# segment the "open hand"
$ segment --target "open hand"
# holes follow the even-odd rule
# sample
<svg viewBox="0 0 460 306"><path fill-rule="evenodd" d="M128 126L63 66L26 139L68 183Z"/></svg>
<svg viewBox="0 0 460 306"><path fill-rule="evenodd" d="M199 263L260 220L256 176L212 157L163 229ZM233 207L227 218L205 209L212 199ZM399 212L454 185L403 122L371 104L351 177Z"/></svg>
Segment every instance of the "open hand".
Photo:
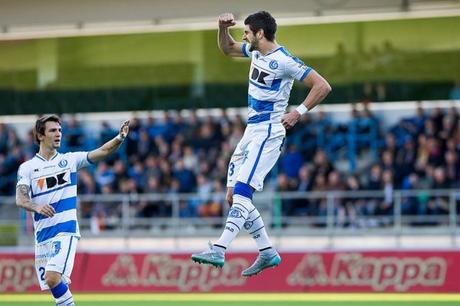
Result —
<svg viewBox="0 0 460 306"><path fill-rule="evenodd" d="M130 121L128 120L126 120L126 122L125 120L120 128L119 133L120 135L123 139L127 137L129 130L129 125Z"/></svg>
<svg viewBox="0 0 460 306"><path fill-rule="evenodd" d="M54 216L56 212L54 208L50 205L49 204L46 204L42 205L37 205L35 209L35 212L46 216L48 217L52 217Z"/></svg>

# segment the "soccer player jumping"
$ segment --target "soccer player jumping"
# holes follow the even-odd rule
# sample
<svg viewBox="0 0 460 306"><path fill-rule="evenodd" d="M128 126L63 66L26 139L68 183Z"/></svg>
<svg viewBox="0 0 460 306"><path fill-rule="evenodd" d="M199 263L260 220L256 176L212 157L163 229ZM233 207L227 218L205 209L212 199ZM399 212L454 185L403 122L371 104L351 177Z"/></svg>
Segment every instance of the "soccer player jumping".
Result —
<svg viewBox="0 0 460 306"><path fill-rule="evenodd" d="M36 270L41 290L50 290L55 299L57 306L71 306L75 305L68 286L74 263L77 243L80 237L76 211L77 205L77 171L81 168L98 161L102 160L119 148L129 131L129 121L125 121L121 126L118 135L95 150L88 152L71 152L63 154L58 153L57 150L60 146L62 137L60 118L55 115L49 115L39 118L36 122L34 131L35 139L39 145L39 152L31 159L25 162L19 167L16 194L16 202L18 206L32 212L33 216L36 243L35 248L35 260Z"/></svg>
<svg viewBox="0 0 460 306"><path fill-rule="evenodd" d="M275 164L280 154L287 129L292 128L299 120L303 114L318 105L331 91L331 87L325 79L277 43L275 37L277 26L275 19L267 11L261 11L248 16L244 21L245 27L242 43L236 42L230 34L228 28L236 24L233 15L229 12L218 17L218 46L225 55L235 57L247 57L251 59L251 65L249 75L248 102L249 109L246 129L231 158L228 169L227 186L227 200L231 206L223 232L217 243L209 245L209 249L201 253L192 255L192 261L222 267L225 261L225 252L240 230L245 228L257 243L259 254L254 263L241 274L246 277L255 275L267 268L279 265L282 259L271 243L259 212L252 202L253 190L262 191L265 177ZM285 113L294 79L298 80L311 88L305 100L293 112Z"/></svg>

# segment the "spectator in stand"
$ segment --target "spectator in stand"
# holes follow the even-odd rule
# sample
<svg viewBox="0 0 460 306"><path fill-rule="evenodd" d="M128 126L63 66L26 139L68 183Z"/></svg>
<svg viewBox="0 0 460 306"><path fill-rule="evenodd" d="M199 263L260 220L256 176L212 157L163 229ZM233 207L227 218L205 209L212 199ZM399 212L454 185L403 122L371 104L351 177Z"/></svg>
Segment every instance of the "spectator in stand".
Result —
<svg viewBox="0 0 460 306"><path fill-rule="evenodd" d="M344 199L345 204L344 205L346 211L348 215L349 222L349 226L354 228L357 227L364 226L363 222L366 222L364 217L369 215L369 212L367 211L366 200L362 198L348 197ZM345 191L352 192L361 190L360 182L356 175L352 175L347 177L345 185Z"/></svg>
<svg viewBox="0 0 460 306"><path fill-rule="evenodd" d="M396 169L399 170L395 172L401 177L395 180L396 186L399 187L402 179L406 177L415 170L416 154L416 150L415 143L411 136L406 136L404 142L403 146L400 150L399 149L395 158Z"/></svg>
<svg viewBox="0 0 460 306"><path fill-rule="evenodd" d="M286 192L293 191L295 190L295 186L292 180L290 180L288 176L284 173L282 173L278 175L277 180L277 191L280 192ZM295 200L291 199L283 199L281 202L281 208L283 215L290 216L296 215L295 214Z"/></svg>
<svg viewBox="0 0 460 306"><path fill-rule="evenodd" d="M143 128L139 130L139 141L137 147L138 157L142 160L143 160L151 153L156 151L156 148L153 143L153 139L151 138L150 137L146 129L144 128Z"/></svg>
<svg viewBox="0 0 460 306"><path fill-rule="evenodd" d="M65 143L66 148L70 151L77 151L85 149L84 147L85 141L85 132L81 126L74 115L70 119L63 124L63 132Z"/></svg>
<svg viewBox="0 0 460 306"><path fill-rule="evenodd" d="M460 179L460 165L458 156L458 152L453 150L448 150L445 154L445 162L446 176L448 180L448 181L452 182L450 188L456 188L460 185L458 183Z"/></svg>
<svg viewBox="0 0 460 306"><path fill-rule="evenodd" d="M115 179L114 170L110 167L104 162L99 162L96 169L95 176L95 180L98 190L101 191L103 187L104 186L108 185L112 185Z"/></svg>
<svg viewBox="0 0 460 306"><path fill-rule="evenodd" d="M431 165L436 167L442 165L444 156L443 155L442 147L438 139L432 137L427 139L428 154L428 158L427 162Z"/></svg>
<svg viewBox="0 0 460 306"><path fill-rule="evenodd" d="M176 162L173 172L173 174L174 178L178 180L179 184L179 192L182 193L190 193L194 191L196 183L195 181L195 177L193 173L193 172L188 169L185 168L184 163L182 159L181 159Z"/></svg>
<svg viewBox="0 0 460 306"><path fill-rule="evenodd" d="M302 154L297 150L297 146L294 144L289 144L287 149L285 153L282 157L280 162L282 171L291 179L296 179L299 175L299 171L302 166L304 161L303 158Z"/></svg>
<svg viewBox="0 0 460 306"><path fill-rule="evenodd" d="M99 143L102 144L106 142L111 139L117 135L117 130L113 129L107 121L102 121L100 130L99 135Z"/></svg>
<svg viewBox="0 0 460 306"><path fill-rule="evenodd" d="M394 206L393 207L394 201L394 194L393 173L388 169L383 171L382 175L382 179L384 196L382 200L379 200L377 205L375 208L375 214L378 218L379 225L390 225L391 223Z"/></svg>
<svg viewBox="0 0 460 306"><path fill-rule="evenodd" d="M141 123L139 119L140 118L135 117L131 119L130 124L130 132L126 140L126 152L129 158L130 157L138 154L138 146L140 137Z"/></svg>

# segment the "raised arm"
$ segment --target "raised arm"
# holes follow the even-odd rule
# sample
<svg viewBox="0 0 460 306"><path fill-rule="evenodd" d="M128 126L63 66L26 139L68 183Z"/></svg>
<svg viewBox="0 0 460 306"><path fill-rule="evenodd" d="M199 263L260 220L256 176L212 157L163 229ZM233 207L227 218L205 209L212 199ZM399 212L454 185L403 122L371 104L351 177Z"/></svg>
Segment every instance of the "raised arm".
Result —
<svg viewBox="0 0 460 306"><path fill-rule="evenodd" d="M54 208L50 205L46 204L42 205L33 203L29 195L30 187L27 185L19 184L16 189L16 204L17 206L32 212L36 212L49 217L53 217L56 212Z"/></svg>
<svg viewBox="0 0 460 306"><path fill-rule="evenodd" d="M100 161L104 159L119 148L123 141L127 137L129 130L129 119L121 125L118 135L104 144L100 147L88 153L88 159L92 162L96 162Z"/></svg>
<svg viewBox="0 0 460 306"><path fill-rule="evenodd" d="M219 48L225 55L235 57L244 57L242 49L242 43L236 42L229 32L229 27L236 25L233 14L229 13L225 13L220 15L218 19L218 44Z"/></svg>

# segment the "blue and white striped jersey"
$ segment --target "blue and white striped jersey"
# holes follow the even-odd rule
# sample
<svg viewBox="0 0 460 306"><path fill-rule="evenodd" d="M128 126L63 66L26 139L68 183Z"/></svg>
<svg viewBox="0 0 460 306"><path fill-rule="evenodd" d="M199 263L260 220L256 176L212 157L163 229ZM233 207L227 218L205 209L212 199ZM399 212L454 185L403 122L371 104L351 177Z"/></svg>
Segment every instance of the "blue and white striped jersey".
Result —
<svg viewBox="0 0 460 306"><path fill-rule="evenodd" d="M243 42L242 51L245 56L251 58L251 65L249 75L248 104L249 108L248 119L248 124L261 123L277 123L281 122L281 118L285 111L287 106L294 79L301 81L305 78L312 69L308 67L300 60L292 55L282 46L266 55L261 54L259 51L249 51L249 44Z"/></svg>
<svg viewBox="0 0 460 306"><path fill-rule="evenodd" d="M25 185L30 186L32 202L38 204L49 204L53 206L57 213L51 218L37 213L32 213L34 224L36 243L40 244L58 235L58 234L80 236L77 218L77 171L81 168L89 165L88 152L73 152L63 154L57 153L48 161L38 154L31 159L20 165L18 172L18 181L17 185Z"/></svg>

